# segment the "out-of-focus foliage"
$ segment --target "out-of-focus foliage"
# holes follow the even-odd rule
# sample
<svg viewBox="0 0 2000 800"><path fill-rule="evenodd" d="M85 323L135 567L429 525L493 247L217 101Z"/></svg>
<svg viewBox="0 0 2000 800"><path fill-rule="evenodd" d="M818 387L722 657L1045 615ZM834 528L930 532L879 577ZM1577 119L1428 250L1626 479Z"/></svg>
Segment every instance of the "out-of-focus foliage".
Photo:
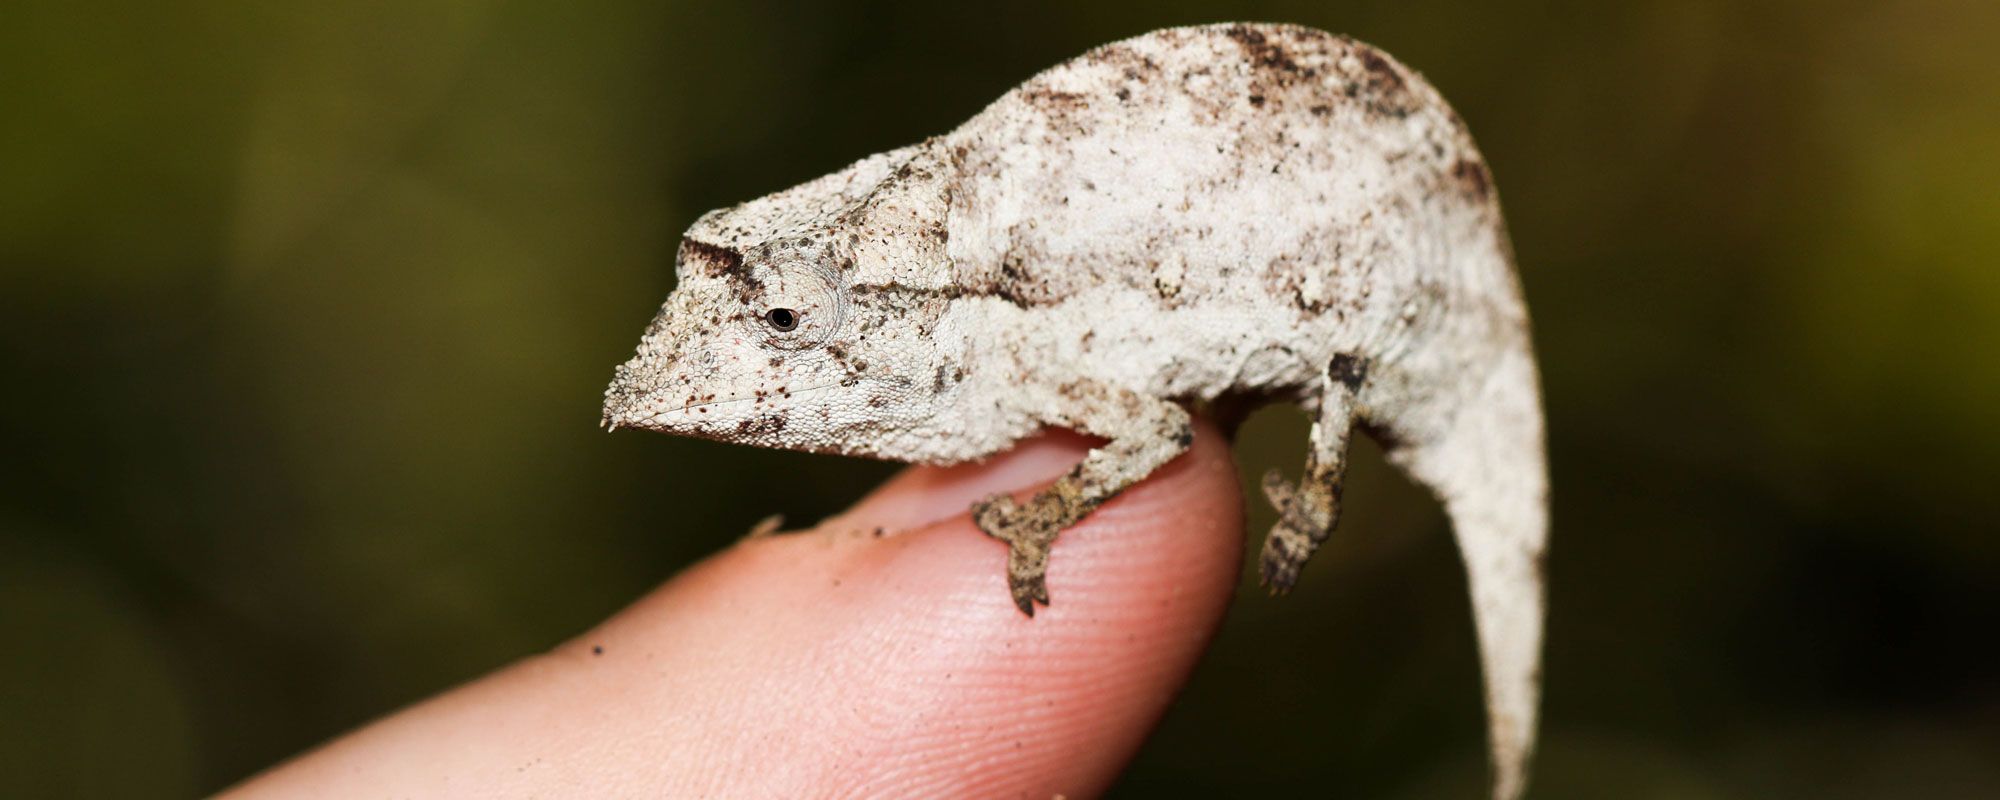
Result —
<svg viewBox="0 0 2000 800"><path fill-rule="evenodd" d="M1996 797L2000 779L2000 670L1985 651L2000 622L2000 495L1990 485L2000 445L2000 5L1975 0L1571 3L1017 3L983 14L949 3L871 2L842 7L646 2L26 2L0 12L0 665L0 797L182 796L210 791L367 718L561 640L776 510L810 521L889 473L890 466L597 430L598 393L667 289L675 235L702 210L768 192L949 127L1037 69L1099 43L1165 25L1239 18L1291 20L1361 36L1427 73L1467 118L1492 163L1512 224L1544 361L1557 495L1545 739L1535 795L1547 798ZM1441 514L1368 449L1354 470L1344 530L1282 603L1246 590L1196 681L1120 787L1125 796L1475 797L1481 777L1480 708L1467 604ZM1255 418L1238 445L1247 472L1298 461L1302 423L1290 413Z"/></svg>

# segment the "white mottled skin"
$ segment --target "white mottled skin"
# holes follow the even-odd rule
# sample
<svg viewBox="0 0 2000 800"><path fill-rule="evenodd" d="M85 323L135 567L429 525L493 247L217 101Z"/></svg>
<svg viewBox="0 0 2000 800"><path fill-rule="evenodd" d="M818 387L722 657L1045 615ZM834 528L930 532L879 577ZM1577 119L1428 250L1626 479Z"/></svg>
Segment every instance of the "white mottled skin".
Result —
<svg viewBox="0 0 2000 800"><path fill-rule="evenodd" d="M1422 78L1362 43L1297 26L1238 25L1163 30L1103 47L1036 76L948 135L863 160L834 175L702 217L686 234L677 268L679 284L606 395L606 422L767 446L940 464L988 457L1045 425L1077 429L1109 440L1055 486L1022 503L999 497L974 507L981 529L1010 543L1009 587L1024 613L1049 599L1043 576L1055 534L1187 447L1189 403L1227 413L1264 401L1294 401L1315 417L1307 468L1299 482L1268 476L1264 487L1282 514L1262 554L1264 582L1282 592L1337 522L1346 444L1353 429L1374 434L1394 462L1439 495L1451 516L1468 572L1487 684L1497 799L1522 792L1536 723L1547 506L1541 415L1525 309L1489 173L1460 120ZM789 309L797 327L779 331L770 310Z"/></svg>

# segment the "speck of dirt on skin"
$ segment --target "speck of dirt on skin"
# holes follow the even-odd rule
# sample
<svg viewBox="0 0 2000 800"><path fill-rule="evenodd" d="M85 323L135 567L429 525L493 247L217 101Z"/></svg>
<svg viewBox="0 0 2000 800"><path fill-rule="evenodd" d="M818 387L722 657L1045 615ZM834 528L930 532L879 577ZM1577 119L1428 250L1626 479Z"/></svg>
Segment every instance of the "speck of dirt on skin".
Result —
<svg viewBox="0 0 2000 800"><path fill-rule="evenodd" d="M875 538L882 538L885 534L885 529L882 527L877 527L872 530L872 536Z"/></svg>
<svg viewBox="0 0 2000 800"><path fill-rule="evenodd" d="M594 645L592 648L592 654L595 656L600 656L604 654L604 649L602 645Z"/></svg>

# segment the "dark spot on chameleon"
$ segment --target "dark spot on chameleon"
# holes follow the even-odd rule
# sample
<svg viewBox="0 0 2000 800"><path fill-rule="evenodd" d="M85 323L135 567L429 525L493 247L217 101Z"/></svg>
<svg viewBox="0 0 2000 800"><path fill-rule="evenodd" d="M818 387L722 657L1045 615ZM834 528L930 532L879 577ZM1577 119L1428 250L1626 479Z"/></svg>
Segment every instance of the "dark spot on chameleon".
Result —
<svg viewBox="0 0 2000 800"><path fill-rule="evenodd" d="M1262 108L1266 102L1265 96L1258 94L1253 94L1248 96L1248 101L1253 107Z"/></svg>
<svg viewBox="0 0 2000 800"><path fill-rule="evenodd" d="M1263 45L1266 39L1260 30L1244 25L1236 25L1225 31L1226 35L1246 47L1254 47Z"/></svg>
<svg viewBox="0 0 2000 800"><path fill-rule="evenodd" d="M962 382L964 378L964 372L962 368L954 368L953 377L954 382Z"/></svg>
<svg viewBox="0 0 2000 800"><path fill-rule="evenodd" d="M1036 86L1022 93L1023 100L1031 105L1053 114L1063 114L1089 106L1088 99L1084 94L1051 89L1044 86Z"/></svg>
<svg viewBox="0 0 2000 800"><path fill-rule="evenodd" d="M1312 115L1322 117L1329 115L1331 110L1330 106L1324 104L1312 105L1309 110Z"/></svg>
<svg viewBox="0 0 2000 800"><path fill-rule="evenodd" d="M1404 79L1392 63L1373 47L1356 43L1355 50L1364 67L1371 73L1372 79L1380 88L1398 90L1404 88Z"/></svg>
<svg viewBox="0 0 2000 800"><path fill-rule="evenodd" d="M681 248L684 257L690 256L700 260L709 266L709 273L718 275L733 273L741 270L743 263L743 255L734 249L690 239L682 239Z"/></svg>
<svg viewBox="0 0 2000 800"><path fill-rule="evenodd" d="M867 401L867 405L872 408L879 408L886 405L886 400L882 396L876 395L871 395Z"/></svg>
<svg viewBox="0 0 2000 800"><path fill-rule="evenodd" d="M1453 166L1452 173L1458 182L1461 190L1468 198L1481 201L1487 199L1491 190L1489 173L1483 164L1475 160L1461 158Z"/></svg>
<svg viewBox="0 0 2000 800"><path fill-rule="evenodd" d="M1191 426L1183 425L1177 433L1175 437L1175 442L1179 447L1184 449L1190 447L1194 439L1194 435Z"/></svg>
<svg viewBox="0 0 2000 800"><path fill-rule="evenodd" d="M1330 375L1352 391L1358 390L1365 380L1368 369L1368 360L1349 353L1339 353L1332 357L1328 369Z"/></svg>
<svg viewBox="0 0 2000 800"><path fill-rule="evenodd" d="M936 369L932 389L934 394L942 392L945 387L946 379L946 370L943 365L939 365Z"/></svg>
<svg viewBox="0 0 2000 800"><path fill-rule="evenodd" d="M1129 89L1121 87L1113 93L1119 101L1123 102L1130 99L1131 93ZM1132 77L1132 73L1129 69L1127 72L1128 79Z"/></svg>
<svg viewBox="0 0 2000 800"><path fill-rule="evenodd" d="M1288 83L1295 77L1311 78L1317 75L1318 70L1308 67L1302 68L1284 46L1254 28L1239 25L1229 29L1225 32L1242 47L1254 66L1279 76L1281 84Z"/></svg>

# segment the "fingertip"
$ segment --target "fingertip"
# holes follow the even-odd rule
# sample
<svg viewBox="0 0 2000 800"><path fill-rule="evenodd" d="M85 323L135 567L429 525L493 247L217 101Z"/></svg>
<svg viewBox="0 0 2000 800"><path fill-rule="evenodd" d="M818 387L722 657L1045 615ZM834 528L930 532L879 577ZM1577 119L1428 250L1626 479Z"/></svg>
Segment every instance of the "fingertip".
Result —
<svg viewBox="0 0 2000 800"><path fill-rule="evenodd" d="M1070 468L1089 445L1077 438L1042 440L1017 456L940 476L915 468L870 498L877 506L811 533L745 544L714 565L732 575L711 585L713 591L760 593L755 612L739 604L736 611L787 620L760 646L770 652L814 652L810 678L737 673L744 682L810 683L818 688L795 702L838 711L821 721L851 746L830 773L874 790L916 795L1093 793L1107 786L1161 714L1220 620L1237 577L1243 509L1225 441L1204 424L1191 451L1063 533L1052 552L1047 584L1051 604L1024 615L1006 590L1006 545L983 536L970 522L964 506L974 498L1044 482ZM926 491L945 493L955 509L945 520L887 540L853 534L851 522L875 514L937 509ZM795 706L781 716L810 712Z"/></svg>
<svg viewBox="0 0 2000 800"><path fill-rule="evenodd" d="M1043 482L1069 468L1089 445L1079 437L1045 437L989 464L942 470L915 467L877 493L854 519L944 517L901 536L874 536L868 528L839 525L745 541L689 570L570 644L387 718L239 787L240 796L394 796L469 797L598 794L649 796L1076 796L1100 793L1136 750L1194 664L1221 617L1237 573L1243 512L1226 446L1213 428L1201 424L1193 449L1063 533L1052 553L1047 586L1053 602L1030 618L1014 606L1005 582L1006 547L978 532L965 510L973 498Z"/></svg>

